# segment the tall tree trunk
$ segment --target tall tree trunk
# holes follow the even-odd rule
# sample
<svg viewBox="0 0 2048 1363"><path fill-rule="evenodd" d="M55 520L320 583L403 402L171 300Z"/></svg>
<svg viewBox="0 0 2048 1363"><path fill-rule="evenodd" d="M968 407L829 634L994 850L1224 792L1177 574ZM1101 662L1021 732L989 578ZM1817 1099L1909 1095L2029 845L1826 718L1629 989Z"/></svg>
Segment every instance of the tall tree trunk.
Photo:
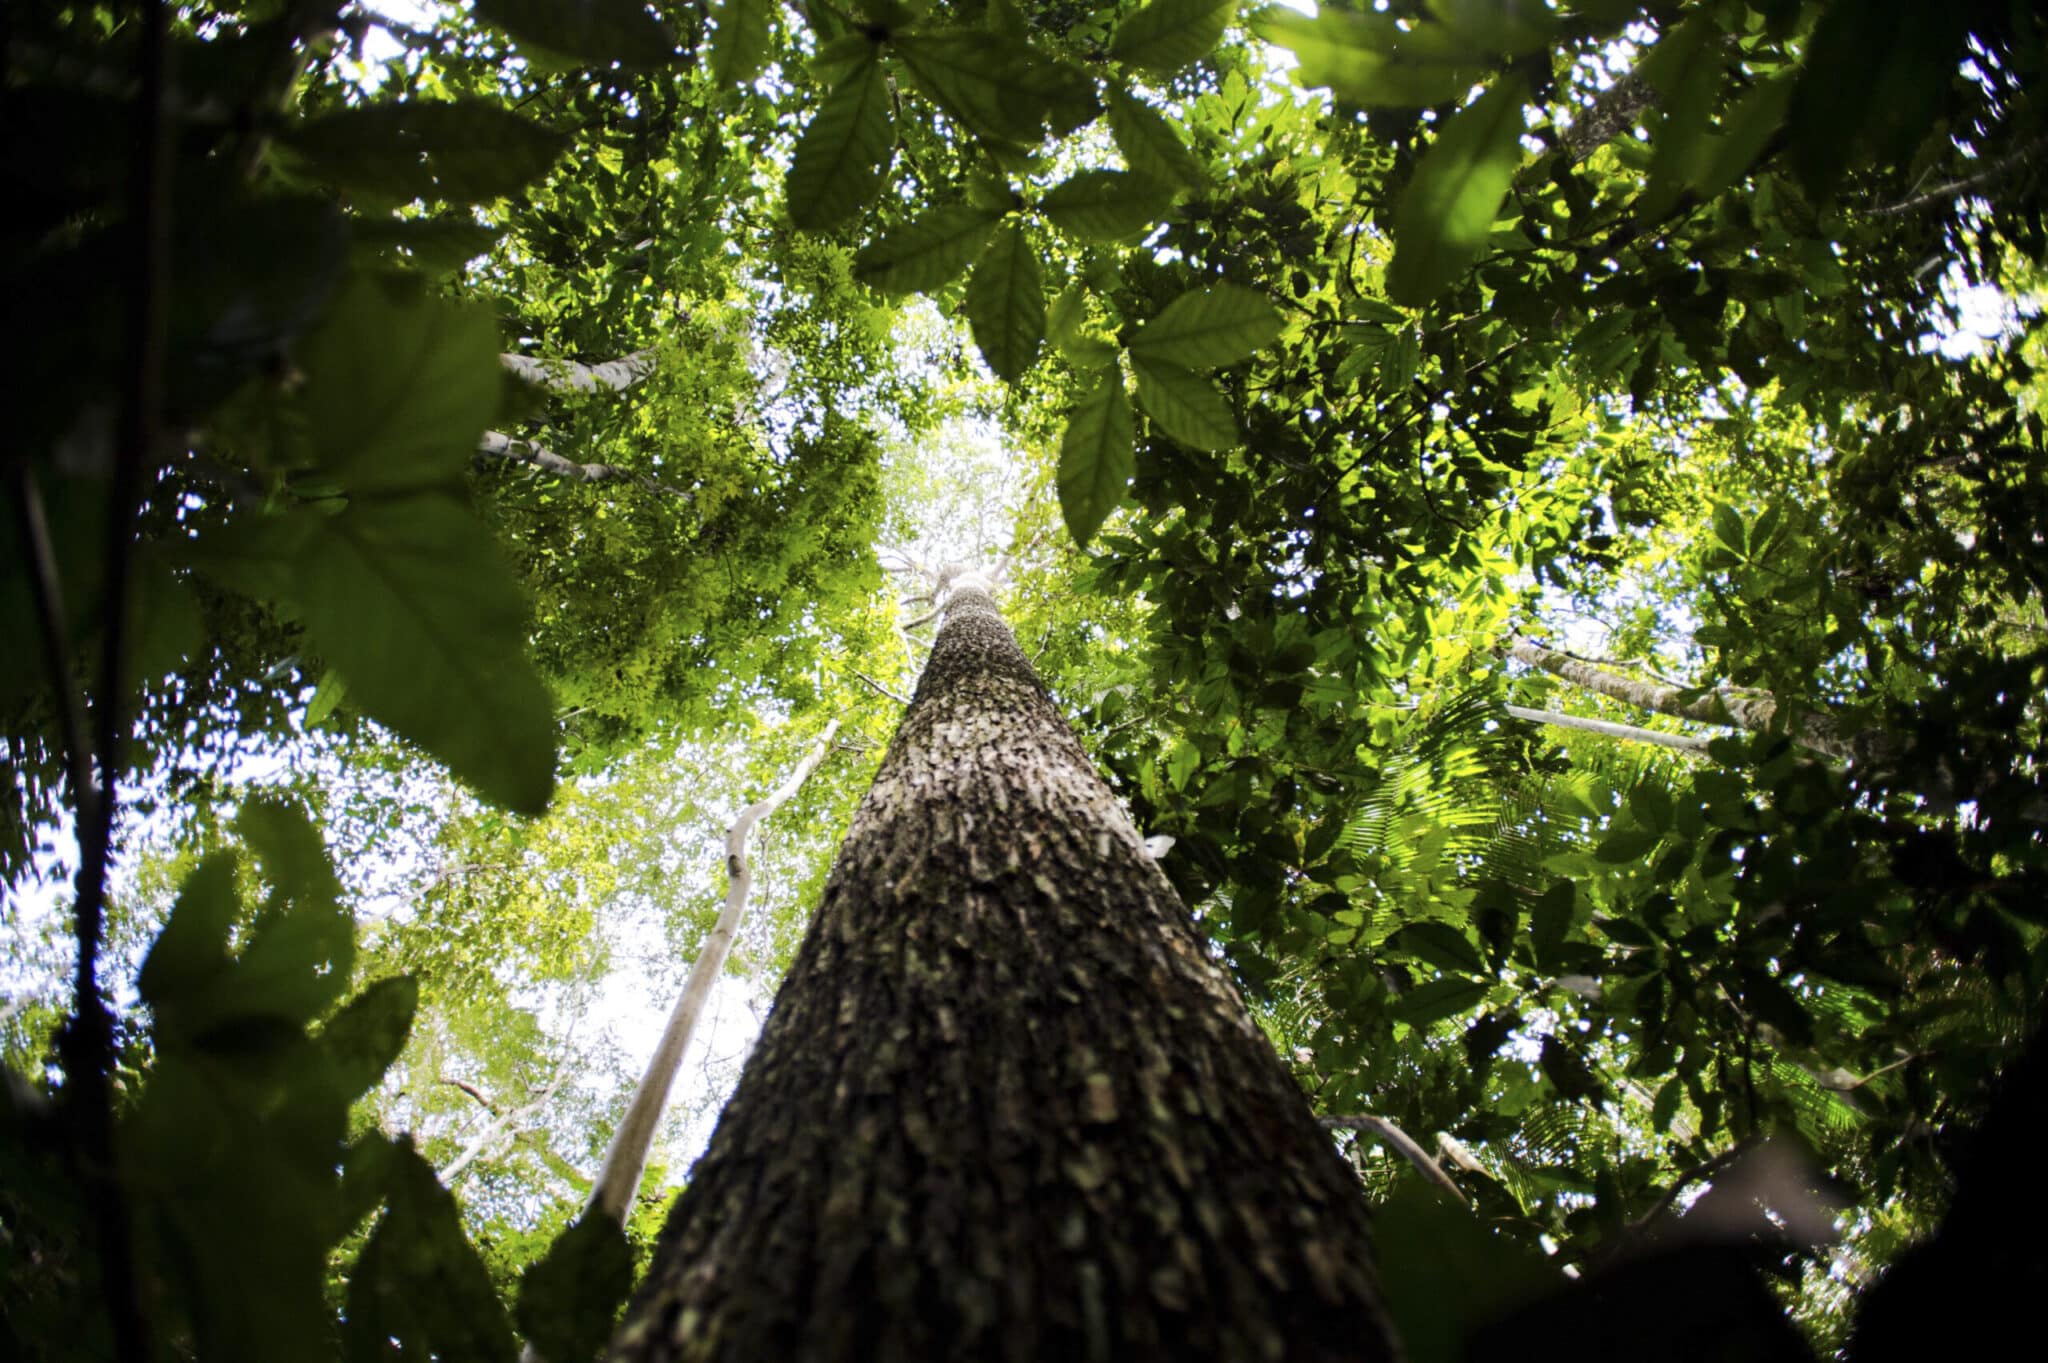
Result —
<svg viewBox="0 0 2048 1363"><path fill-rule="evenodd" d="M671 1215L650 1271L613 1345L626 1360L1376 1360L1394 1357L1372 1277L1362 1193L1117 803L1052 705L979 581L957 583L915 699L843 846L812 924L732 1101Z"/></svg>

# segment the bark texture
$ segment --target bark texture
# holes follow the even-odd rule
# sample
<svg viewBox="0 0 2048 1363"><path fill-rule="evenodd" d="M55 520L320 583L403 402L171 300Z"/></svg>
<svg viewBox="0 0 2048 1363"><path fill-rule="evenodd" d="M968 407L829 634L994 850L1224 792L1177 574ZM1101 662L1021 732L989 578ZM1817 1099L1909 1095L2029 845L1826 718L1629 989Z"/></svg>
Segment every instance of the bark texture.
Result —
<svg viewBox="0 0 2048 1363"><path fill-rule="evenodd" d="M984 590L957 587L915 699L851 830L760 1042L662 1237L651 1269L613 1345L624 1360L1377 1360L1395 1357L1377 1301L1362 1192L1042 687Z"/></svg>

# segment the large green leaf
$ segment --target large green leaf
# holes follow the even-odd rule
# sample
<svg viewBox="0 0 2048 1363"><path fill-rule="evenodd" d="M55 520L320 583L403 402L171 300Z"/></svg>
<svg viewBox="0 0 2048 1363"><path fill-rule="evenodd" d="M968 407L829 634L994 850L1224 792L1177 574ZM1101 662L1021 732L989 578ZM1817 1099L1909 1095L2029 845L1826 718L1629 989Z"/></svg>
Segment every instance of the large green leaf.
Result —
<svg viewBox="0 0 2048 1363"><path fill-rule="evenodd" d="M1463 1358L1468 1331L1558 1286L1561 1278L1539 1253L1522 1247L1491 1228L1482 1218L1414 1178L1407 1178L1375 1212L1375 1233L1381 1244L1404 1246L1406 1254L1384 1256L1380 1277L1386 1306L1413 1363L1456 1363Z"/></svg>
<svg viewBox="0 0 2048 1363"><path fill-rule="evenodd" d="M383 494L450 485L460 480L499 402L503 384L495 325L486 309L444 301L371 275L352 278L300 353L305 425L319 471L355 494Z"/></svg>
<svg viewBox="0 0 2048 1363"><path fill-rule="evenodd" d="M1006 381L1016 381L1035 364L1045 332L1046 304L1037 256L1024 232L1013 224L1001 229L983 252L970 279L966 296L966 311L978 345L991 370Z"/></svg>
<svg viewBox="0 0 2048 1363"><path fill-rule="evenodd" d="M977 136L999 144L1032 145L1042 139L1049 119L1057 127L1073 127L1094 114L1092 82L1076 69L1050 59L1034 49L982 29L953 29L928 32L910 30L894 34L891 48L919 85L947 114Z"/></svg>
<svg viewBox="0 0 2048 1363"><path fill-rule="evenodd" d="M1108 99L1108 119L1113 137L1130 170L1163 183L1173 183L1198 189L1207 181L1202 165L1163 115L1120 88L1111 88Z"/></svg>
<svg viewBox="0 0 2048 1363"><path fill-rule="evenodd" d="M879 191L894 148L889 84L886 72L870 46L869 55L831 90L797 142L787 182L787 195L792 222L806 230L826 230L847 220Z"/></svg>
<svg viewBox="0 0 2048 1363"><path fill-rule="evenodd" d="M1395 254L1387 269L1387 293L1397 303L1417 307L1434 299L1477 258L1491 234L1492 224L1520 162L1527 84L1520 75L1504 77L1477 102L1450 120L1422 160L1398 204L1395 217Z"/></svg>
<svg viewBox="0 0 2048 1363"><path fill-rule="evenodd" d="M1174 439L1198 449L1220 451L1239 443L1239 429L1226 399L1211 381L1185 367L1133 355L1138 400L1150 417Z"/></svg>
<svg viewBox="0 0 2048 1363"><path fill-rule="evenodd" d="M1297 62L1296 77L1303 85L1328 87L1346 101L1366 107L1407 107L1442 104L1460 98L1485 76L1486 66L1468 54L1403 50L1402 32L1388 16L1326 9L1312 17L1279 5L1270 5L1251 16L1249 26L1257 36L1294 54Z"/></svg>
<svg viewBox="0 0 2048 1363"><path fill-rule="evenodd" d="M1072 411L1061 443L1056 480L1064 521L1077 544L1085 546L1118 503L1122 501L1134 469L1132 414L1120 376L1113 368L1103 374Z"/></svg>
<svg viewBox="0 0 2048 1363"><path fill-rule="evenodd" d="M417 743L487 799L527 814L544 810L552 791L555 751L552 703L545 686L525 656L526 609L520 590L483 525L453 498L427 494L397 500L360 502L333 516L309 516L308 534L294 567L294 597L313 647L346 677L351 696L368 715Z"/></svg>
<svg viewBox="0 0 2048 1363"><path fill-rule="evenodd" d="M711 72L713 80L722 87L749 84L758 75L766 63L771 43L771 19L776 7L771 0L717 0L714 10L716 29L712 39Z"/></svg>
<svg viewBox="0 0 2048 1363"><path fill-rule="evenodd" d="M403 1137L389 1146L384 1172L390 1200L349 1275L342 1331L344 1355L352 1363L393 1358L433 1358L456 1363L513 1363L517 1344L483 1263L465 1237L455 1199L438 1183L434 1171Z"/></svg>
<svg viewBox="0 0 2048 1363"><path fill-rule="evenodd" d="M1170 76L1215 49L1237 8L1237 0L1153 0L1120 22L1108 48L1110 57L1158 76Z"/></svg>
<svg viewBox="0 0 2048 1363"><path fill-rule="evenodd" d="M353 998L323 1026L316 1041L331 1070L340 1093L351 1100L373 1087L400 1053L409 1034L418 1001L418 985L410 976L397 976L378 981Z"/></svg>
<svg viewBox="0 0 2048 1363"><path fill-rule="evenodd" d="M631 66L661 66L674 59L676 40L640 0L474 0L476 17L547 50L603 66L615 61Z"/></svg>
<svg viewBox="0 0 2048 1363"><path fill-rule="evenodd" d="M1112 242L1133 239L1164 217L1172 202L1172 191L1166 184L1141 174L1100 169L1081 170L1045 194L1038 207L1058 228L1085 242Z"/></svg>
<svg viewBox="0 0 2048 1363"><path fill-rule="evenodd" d="M485 202L514 194L545 173L565 148L569 139L490 100L471 99L377 104L340 110L285 129L279 138L312 175L347 190L362 191L402 201L418 198L463 203Z"/></svg>
<svg viewBox="0 0 2048 1363"><path fill-rule="evenodd" d="M515 1312L521 1330L542 1357L560 1363L595 1357L609 1338L615 1319L633 1284L633 1254L619 1223L607 1213L588 1211L553 1241L542 1258L530 1265L521 1277Z"/></svg>
<svg viewBox="0 0 2048 1363"><path fill-rule="evenodd" d="M1261 294L1238 285L1220 284L1188 291L1173 300L1130 340L1132 357L1195 369L1212 368L1241 360L1276 338L1284 325L1276 307Z"/></svg>
<svg viewBox="0 0 2048 1363"><path fill-rule="evenodd" d="M935 210L863 248L854 259L855 276L889 293L929 292L943 286L974 260L1003 214L999 210L957 205Z"/></svg>

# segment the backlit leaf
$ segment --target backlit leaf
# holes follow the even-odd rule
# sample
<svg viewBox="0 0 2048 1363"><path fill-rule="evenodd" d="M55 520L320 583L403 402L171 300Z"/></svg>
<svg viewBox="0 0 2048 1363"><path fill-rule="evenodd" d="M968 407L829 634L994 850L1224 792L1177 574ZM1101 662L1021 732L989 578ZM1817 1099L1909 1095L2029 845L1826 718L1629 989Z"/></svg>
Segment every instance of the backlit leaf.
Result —
<svg viewBox="0 0 2048 1363"><path fill-rule="evenodd" d="M958 205L935 210L861 249L854 259L855 276L891 294L933 291L944 285L974 260L1003 215L997 210Z"/></svg>
<svg viewBox="0 0 2048 1363"><path fill-rule="evenodd" d="M1016 381L1035 364L1044 334L1046 308L1038 259L1024 233L1014 225L1002 227L981 255L967 288L966 310L977 343L991 370L1006 381Z"/></svg>
<svg viewBox="0 0 2048 1363"><path fill-rule="evenodd" d="M714 81L722 87L745 85L753 81L765 65L771 41L770 20L775 8L769 0L718 0L713 15L716 25L712 40L711 73Z"/></svg>
<svg viewBox="0 0 2048 1363"><path fill-rule="evenodd" d="M1162 77L1170 76L1214 49L1237 9L1237 0L1152 0L1120 22L1108 48L1110 57Z"/></svg>
<svg viewBox="0 0 2048 1363"><path fill-rule="evenodd" d="M1111 88L1108 99L1108 119L1112 135L1130 171L1161 181L1200 189L1206 181L1202 166L1166 117L1121 89Z"/></svg>
<svg viewBox="0 0 2048 1363"><path fill-rule="evenodd" d="M1388 294L1397 303L1417 307L1435 298L1472 264L1486 244L1495 217L1522 156L1523 104L1527 97L1526 81L1518 75L1505 77L1475 103L1452 118L1422 160L1398 204L1395 219L1396 252L1386 271Z"/></svg>
<svg viewBox="0 0 2048 1363"><path fill-rule="evenodd" d="M843 223L878 192L894 149L887 73L869 47L869 56L829 92L796 144L786 186L791 220L804 230L825 230Z"/></svg>
<svg viewBox="0 0 2048 1363"><path fill-rule="evenodd" d="M1133 239L1163 218L1172 203L1172 192L1166 185L1141 174L1100 169L1079 171L1045 194L1038 207L1061 230L1085 242L1110 242Z"/></svg>
<svg viewBox="0 0 2048 1363"><path fill-rule="evenodd" d="M1120 376L1113 370L1104 373L1072 411L1061 445L1056 480L1064 520L1076 543L1084 547L1123 498L1134 469L1132 415Z"/></svg>
<svg viewBox="0 0 2048 1363"><path fill-rule="evenodd" d="M1195 448L1214 451L1230 448L1239 442L1238 425L1225 397L1210 380L1186 368L1161 361L1132 357L1139 402L1152 420L1176 440Z"/></svg>
<svg viewBox="0 0 2048 1363"><path fill-rule="evenodd" d="M397 200L439 199L454 203L481 203L512 195L546 173L566 147L568 138L492 101L474 99L377 104L340 110L285 129L279 139L312 175L347 190L363 191Z"/></svg>
<svg viewBox="0 0 2048 1363"><path fill-rule="evenodd" d="M1204 370L1230 364L1247 357L1276 338L1284 325L1278 311L1264 295L1238 285L1220 284L1183 293L1140 329L1129 345L1133 357Z"/></svg>
<svg viewBox="0 0 2048 1363"><path fill-rule="evenodd" d="M604 66L616 61L629 66L661 66L674 59L676 40L640 0L474 0L477 18L551 51Z"/></svg>

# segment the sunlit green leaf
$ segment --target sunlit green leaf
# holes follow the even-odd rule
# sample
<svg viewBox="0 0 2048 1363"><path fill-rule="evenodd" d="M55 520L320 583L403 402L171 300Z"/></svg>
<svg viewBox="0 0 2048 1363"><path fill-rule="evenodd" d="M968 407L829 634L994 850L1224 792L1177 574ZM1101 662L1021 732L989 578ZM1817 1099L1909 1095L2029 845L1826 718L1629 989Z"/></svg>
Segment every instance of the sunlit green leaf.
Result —
<svg viewBox="0 0 2048 1363"><path fill-rule="evenodd" d="M1133 355L1133 366L1139 402L1150 417L1173 438L1193 447L1213 451L1230 448L1239 442L1237 423L1225 397L1210 380L1184 367Z"/></svg>
<svg viewBox="0 0 2048 1363"><path fill-rule="evenodd" d="M1485 64L1467 59L1445 60L1438 56L1405 54L1398 50L1402 33L1388 16L1327 9L1312 17L1281 5L1270 5L1251 16L1249 27L1262 39L1292 52L1297 60L1296 78L1305 86L1326 86L1346 101L1367 107L1407 107L1443 104L1460 98L1486 76Z"/></svg>
<svg viewBox="0 0 2048 1363"><path fill-rule="evenodd" d="M712 41L711 74L716 83L724 87L745 85L753 81L766 64L771 40L770 21L776 7L768 0L718 0L713 13L716 26Z"/></svg>
<svg viewBox="0 0 2048 1363"><path fill-rule="evenodd" d="M354 494L392 493L453 484L461 478L498 404L502 387L496 330L487 310L450 303L367 275L351 280L302 350L304 421L320 471Z"/></svg>
<svg viewBox="0 0 2048 1363"><path fill-rule="evenodd" d="M843 223L880 190L894 147L887 73L869 47L868 56L827 95L796 144L786 189L792 222L805 230L825 230Z"/></svg>
<svg viewBox="0 0 2048 1363"><path fill-rule="evenodd" d="M1395 302L1415 307L1427 303L1452 284L1480 254L1522 155L1523 105L1527 97L1526 81L1519 75L1504 77L1475 104L1457 114L1434 141L1400 199L1395 216L1395 254L1387 269L1387 292Z"/></svg>
<svg viewBox="0 0 2048 1363"><path fill-rule="evenodd" d="M1079 171L1045 194L1038 207L1060 229L1082 241L1109 242L1133 239L1164 217L1172 202L1172 191L1162 183L1134 173L1097 169Z"/></svg>
<svg viewBox="0 0 2048 1363"><path fill-rule="evenodd" d="M1107 108L1111 132L1129 170L1158 181L1199 188L1207 182L1201 165L1165 116L1121 89L1110 89Z"/></svg>
<svg viewBox="0 0 2048 1363"><path fill-rule="evenodd" d="M1120 376L1113 369L1100 377L1072 411L1061 444L1056 481L1064 520L1076 543L1084 547L1123 498L1134 469L1132 414Z"/></svg>
<svg viewBox="0 0 2048 1363"><path fill-rule="evenodd" d="M854 257L855 276L889 293L931 292L947 283L976 258L1003 215L999 211L960 205L934 210L865 247Z"/></svg>
<svg viewBox="0 0 2048 1363"><path fill-rule="evenodd" d="M1171 75L1215 49L1236 10L1238 0L1152 0L1120 22L1110 42L1109 56L1161 77Z"/></svg>
<svg viewBox="0 0 2048 1363"><path fill-rule="evenodd" d="M966 311L978 345L991 370L1003 379L1015 382L1036 362L1045 329L1045 299L1037 256L1024 232L1013 224L998 231L977 262L966 293Z"/></svg>
<svg viewBox="0 0 2048 1363"><path fill-rule="evenodd" d="M1214 368L1244 359L1276 338L1284 325L1278 310L1263 295L1238 285L1220 284L1188 291L1173 300L1129 342L1133 357L1196 369Z"/></svg>

